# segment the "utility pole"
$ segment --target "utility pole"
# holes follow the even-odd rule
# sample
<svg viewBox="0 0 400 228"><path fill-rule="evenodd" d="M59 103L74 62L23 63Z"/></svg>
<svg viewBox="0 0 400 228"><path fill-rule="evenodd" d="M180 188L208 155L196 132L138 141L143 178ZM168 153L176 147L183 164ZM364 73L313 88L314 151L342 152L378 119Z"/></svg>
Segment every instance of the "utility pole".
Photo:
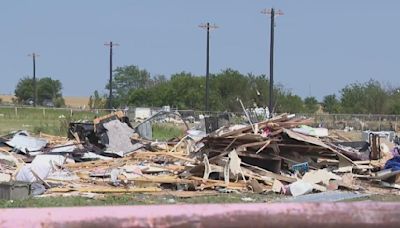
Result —
<svg viewBox="0 0 400 228"><path fill-rule="evenodd" d="M219 27L214 24L215 25L209 25L211 24L207 22L206 24L202 24L198 26L201 28L206 29L207 33L207 37L206 54L206 79L205 104L205 110L207 113L210 109L209 108L209 38L210 30L212 29L216 29Z"/></svg>
<svg viewBox="0 0 400 228"><path fill-rule="evenodd" d="M269 9L265 9L260 12L263 14L270 15L271 19L270 30L270 78L269 83L270 81L269 96L269 109L270 115L273 113L274 105L273 89L274 81L273 73L274 57L274 34L275 20L275 16L279 16L284 14L281 10L276 11L274 10L276 9L273 8Z"/></svg>
<svg viewBox="0 0 400 228"><path fill-rule="evenodd" d="M37 54L33 52L34 53L27 55L31 57L32 57L33 63L33 91L34 89L33 94L33 106L36 107L37 101L37 91L36 74L36 57L40 56L38 55Z"/></svg>
<svg viewBox="0 0 400 228"><path fill-rule="evenodd" d="M111 111L112 107L112 71L113 67L112 62L113 64L113 57L112 59L113 53L113 46L119 46L119 44L115 43L114 43L111 41L108 43L103 44L110 47L109 58L109 90L108 107Z"/></svg>

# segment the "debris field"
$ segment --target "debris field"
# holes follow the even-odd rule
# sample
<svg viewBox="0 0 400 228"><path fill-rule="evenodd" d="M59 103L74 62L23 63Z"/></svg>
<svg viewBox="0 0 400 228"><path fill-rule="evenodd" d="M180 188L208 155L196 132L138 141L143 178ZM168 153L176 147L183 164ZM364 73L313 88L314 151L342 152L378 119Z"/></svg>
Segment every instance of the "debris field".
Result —
<svg viewBox="0 0 400 228"><path fill-rule="evenodd" d="M225 126L208 134L200 130L188 129L182 138L175 138L164 142L145 139L137 129L133 127L123 112L119 111L93 120L89 122L71 123L67 138L43 134L33 136L23 130L0 137L0 189L2 198L16 198L77 195L84 196L100 196L106 194L133 194L138 193L159 194L179 194L187 197L205 194L226 194L232 192L250 192L265 194L273 192L296 197L301 195L334 191L342 191L367 194L382 193L398 194L400 186L400 162L397 143L381 140L378 135L371 134L372 140L362 149L358 148L361 142L350 142L334 131L328 133L327 129L309 127L313 120L286 114L280 115L255 123ZM10 186L21 186L21 183L28 187L27 193L11 194Z"/></svg>

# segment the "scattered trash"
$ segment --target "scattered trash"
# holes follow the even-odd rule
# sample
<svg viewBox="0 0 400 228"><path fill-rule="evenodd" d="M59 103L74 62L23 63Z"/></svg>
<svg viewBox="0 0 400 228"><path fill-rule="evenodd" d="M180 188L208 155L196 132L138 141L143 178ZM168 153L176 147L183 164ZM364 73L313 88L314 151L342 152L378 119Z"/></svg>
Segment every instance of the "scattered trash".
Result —
<svg viewBox="0 0 400 228"><path fill-rule="evenodd" d="M296 197L297 196L303 195L308 193L312 192L313 188L313 185L310 183L300 180L297 181L289 185L289 190L291 195Z"/></svg>
<svg viewBox="0 0 400 228"><path fill-rule="evenodd" d="M241 200L245 202L254 202L255 200L255 199L248 197L242 197Z"/></svg>

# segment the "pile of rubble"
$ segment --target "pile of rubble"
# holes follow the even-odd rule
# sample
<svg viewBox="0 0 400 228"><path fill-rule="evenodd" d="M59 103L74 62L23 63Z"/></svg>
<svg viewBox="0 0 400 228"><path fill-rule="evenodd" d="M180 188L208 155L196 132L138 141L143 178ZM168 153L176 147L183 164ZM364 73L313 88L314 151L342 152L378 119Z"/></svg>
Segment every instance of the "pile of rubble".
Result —
<svg viewBox="0 0 400 228"><path fill-rule="evenodd" d="M400 179L399 154L390 153L398 148L391 144L384 150L376 151L376 145L371 145L364 151L352 147L336 137L329 136L327 129L307 127L313 122L309 119L298 118L293 115L283 114L267 120L253 124L237 125L223 127L209 134L198 130L187 130L182 138L161 142L145 139L136 128L132 127L127 117L121 111L88 122L71 123L67 138L41 134L37 137L30 136L28 132L23 131L0 137L0 182L9 182L17 181L31 184L31 195L73 195L117 193L185 192L190 195L203 190L266 193L271 191L288 195L297 196L313 192L322 192L336 190L356 191L369 193L380 192L383 187L399 188Z"/></svg>

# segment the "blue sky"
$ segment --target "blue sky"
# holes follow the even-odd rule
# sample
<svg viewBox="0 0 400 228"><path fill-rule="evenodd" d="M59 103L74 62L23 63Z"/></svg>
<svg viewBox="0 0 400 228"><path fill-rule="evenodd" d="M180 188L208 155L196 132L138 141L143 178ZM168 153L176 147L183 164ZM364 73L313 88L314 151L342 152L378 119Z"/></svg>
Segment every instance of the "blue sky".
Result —
<svg viewBox="0 0 400 228"><path fill-rule="evenodd" d="M197 27L200 23L209 21L221 27L211 34L211 46L210 71L215 73L227 68L237 69L243 73L269 74L269 18L259 12L264 8L276 7L284 11L285 15L277 18L275 68L275 80L286 88L303 97L311 95L320 98L327 94L336 93L345 85L356 81L363 82L373 78L392 86L399 86L399 74L400 32L399 28L400 14L400 1L348 0L325 1L319 0L286 1L238 0L204 0L200 1L180 0L73 0L64 1L44 0L1 0L0 5L0 94L12 93L19 78L32 75L32 65L27 53L36 52L40 55L37 60L37 77L50 76L63 82L63 95L72 96L90 95L94 90L104 91L108 76L108 50L103 44L111 39L121 45L114 50L114 66L121 66L133 64L146 69L153 75L159 74L170 75L178 72L185 71L200 75L205 74L205 32Z"/></svg>

